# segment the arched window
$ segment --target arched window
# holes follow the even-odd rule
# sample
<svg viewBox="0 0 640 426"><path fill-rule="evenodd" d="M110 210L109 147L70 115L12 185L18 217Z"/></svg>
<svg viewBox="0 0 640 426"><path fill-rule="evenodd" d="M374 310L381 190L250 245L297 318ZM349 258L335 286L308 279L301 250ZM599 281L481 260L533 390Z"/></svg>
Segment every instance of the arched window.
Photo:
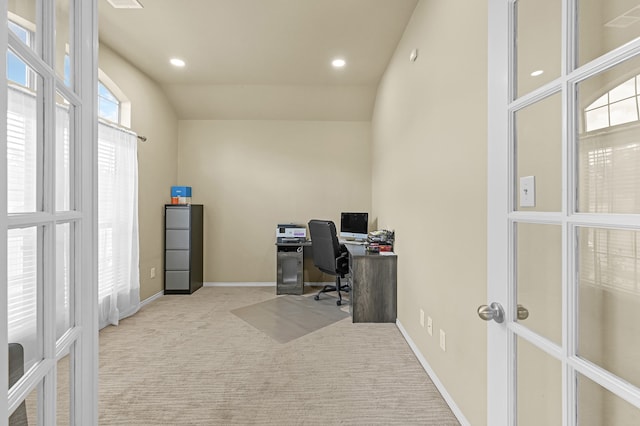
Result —
<svg viewBox="0 0 640 426"><path fill-rule="evenodd" d="M98 83L98 116L103 119L116 123L120 123L120 102L112 92L100 81Z"/></svg>
<svg viewBox="0 0 640 426"><path fill-rule="evenodd" d="M640 76L635 76L612 89L585 108L585 128L587 132L627 123L633 122L639 120L638 105L638 98L639 92L638 88Z"/></svg>
<svg viewBox="0 0 640 426"><path fill-rule="evenodd" d="M10 82L33 90L35 77L34 72L15 54L10 49L7 53L7 77ZM32 47L34 34L33 32L24 26L12 21L8 21L8 27L14 34L28 46Z"/></svg>
<svg viewBox="0 0 640 426"><path fill-rule="evenodd" d="M98 117L113 123L121 125L125 127L130 127L130 103L124 94L110 78L103 72L99 69L98 96ZM7 77L10 82L16 85L33 90L35 83L35 74L17 55L10 51L7 52ZM10 20L8 24L9 29L21 40L28 46L32 46L34 39L34 33L26 26ZM64 56L64 80L67 85L70 81L70 60L68 55Z"/></svg>
<svg viewBox="0 0 640 426"><path fill-rule="evenodd" d="M99 68L98 73L99 82L98 83L98 114L99 118L117 124L126 128L130 128L131 122L131 103L127 97L114 81L110 79L108 75Z"/></svg>

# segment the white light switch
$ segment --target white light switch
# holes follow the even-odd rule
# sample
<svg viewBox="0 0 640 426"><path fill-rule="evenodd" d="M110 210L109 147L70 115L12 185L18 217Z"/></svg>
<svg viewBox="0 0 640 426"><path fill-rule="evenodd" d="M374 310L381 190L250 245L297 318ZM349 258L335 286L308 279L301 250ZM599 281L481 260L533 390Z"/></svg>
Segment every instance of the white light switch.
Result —
<svg viewBox="0 0 640 426"><path fill-rule="evenodd" d="M533 176L520 177L520 187L519 191L520 195L520 201L519 203L520 207L535 207L535 177Z"/></svg>

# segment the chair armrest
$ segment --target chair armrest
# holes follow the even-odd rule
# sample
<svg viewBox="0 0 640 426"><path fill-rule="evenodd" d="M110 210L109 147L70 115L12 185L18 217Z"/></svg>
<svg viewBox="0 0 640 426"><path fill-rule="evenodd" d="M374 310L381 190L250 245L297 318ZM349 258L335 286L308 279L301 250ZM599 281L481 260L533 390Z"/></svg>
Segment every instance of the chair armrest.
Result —
<svg viewBox="0 0 640 426"><path fill-rule="evenodd" d="M341 253L339 257L336 258L336 271L340 271L345 272L348 270L349 256L348 252L346 250Z"/></svg>

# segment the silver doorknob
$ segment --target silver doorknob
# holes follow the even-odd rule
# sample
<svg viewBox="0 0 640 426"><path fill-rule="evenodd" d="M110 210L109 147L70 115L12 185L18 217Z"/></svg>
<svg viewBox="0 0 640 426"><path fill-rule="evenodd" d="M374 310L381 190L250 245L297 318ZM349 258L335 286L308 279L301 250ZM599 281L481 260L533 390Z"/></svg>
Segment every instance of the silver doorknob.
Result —
<svg viewBox="0 0 640 426"><path fill-rule="evenodd" d="M517 306L517 316L518 320L524 320L528 318L529 316L529 311L523 305L519 304Z"/></svg>
<svg viewBox="0 0 640 426"><path fill-rule="evenodd" d="M497 302L493 302L489 305L482 305L478 307L477 312L480 318L486 321L494 320L498 323L502 323L504 320L504 310L501 305Z"/></svg>

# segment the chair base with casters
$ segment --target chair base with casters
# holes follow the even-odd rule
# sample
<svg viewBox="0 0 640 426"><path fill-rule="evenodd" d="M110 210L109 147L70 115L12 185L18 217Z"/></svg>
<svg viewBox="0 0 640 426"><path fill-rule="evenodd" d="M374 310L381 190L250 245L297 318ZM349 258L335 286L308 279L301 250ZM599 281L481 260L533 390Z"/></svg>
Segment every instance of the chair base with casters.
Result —
<svg viewBox="0 0 640 426"><path fill-rule="evenodd" d="M340 284L340 277L336 276L336 285L326 285L313 297L316 301L320 299L320 294L328 292L336 291L338 295L338 299L335 303L339 306L343 305L342 304L342 297L341 290L348 294L349 290L349 286L345 284Z"/></svg>
<svg viewBox="0 0 640 426"><path fill-rule="evenodd" d="M340 244L338 240L335 225L332 221L326 220L311 220L308 224L311 237L314 265L321 271L336 277L336 285L327 285L313 298L318 301L320 294L335 290L338 294L337 306L342 305L342 298L341 291L348 291L348 286L340 284L340 279L345 277L349 270L349 256L345 246Z"/></svg>

